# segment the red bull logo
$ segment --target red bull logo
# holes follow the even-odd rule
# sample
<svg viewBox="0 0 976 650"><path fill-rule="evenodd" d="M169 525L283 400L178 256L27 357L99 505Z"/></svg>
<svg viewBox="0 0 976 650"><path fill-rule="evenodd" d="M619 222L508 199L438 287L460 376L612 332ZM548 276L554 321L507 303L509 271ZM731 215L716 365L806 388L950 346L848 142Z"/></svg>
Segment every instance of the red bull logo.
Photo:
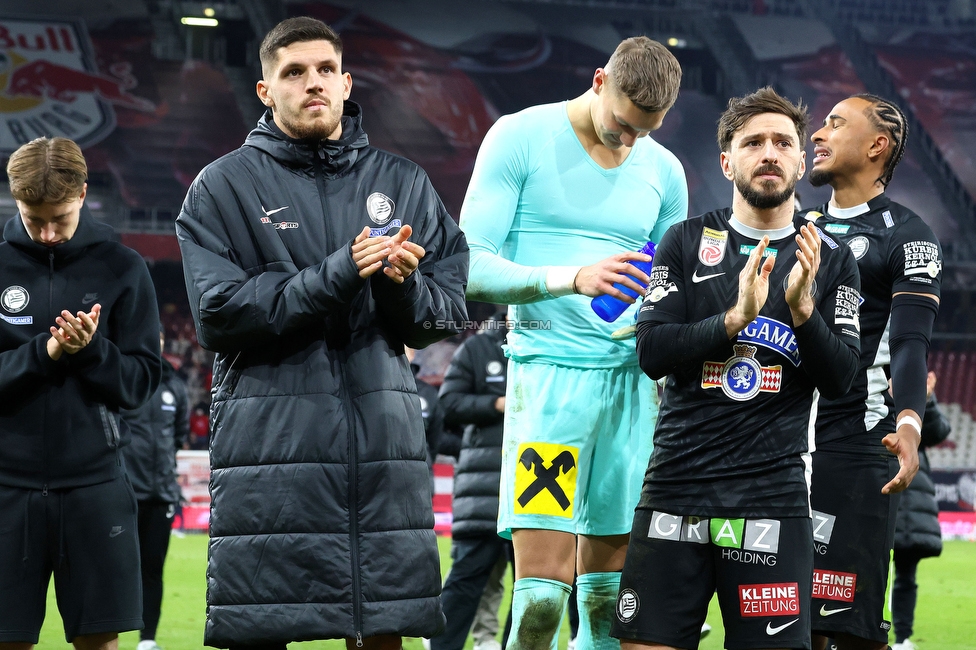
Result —
<svg viewBox="0 0 976 650"><path fill-rule="evenodd" d="M111 75L103 74L97 70L90 40L82 21L61 21L10 19L0 17L0 153L9 154L23 144L37 137L58 136L71 138L84 147L92 145L106 137L115 127L114 106L144 111L156 110L153 103L130 92L136 83L125 64L114 66Z"/></svg>

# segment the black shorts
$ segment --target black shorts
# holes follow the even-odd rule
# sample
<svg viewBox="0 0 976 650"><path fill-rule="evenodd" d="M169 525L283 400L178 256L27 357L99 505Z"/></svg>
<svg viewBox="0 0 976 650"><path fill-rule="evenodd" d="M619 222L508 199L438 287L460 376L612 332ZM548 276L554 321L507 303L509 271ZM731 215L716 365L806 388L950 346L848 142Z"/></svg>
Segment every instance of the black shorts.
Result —
<svg viewBox="0 0 976 650"><path fill-rule="evenodd" d="M77 636L142 629L142 594L140 574L136 499L127 478L118 478L108 482L71 489L42 491L0 486L0 642L37 643L45 612L48 585L53 571L58 606L63 620L66 640L70 642Z"/></svg>
<svg viewBox="0 0 976 650"><path fill-rule="evenodd" d="M717 589L726 633L725 647L731 650L768 647L810 650L811 645L809 624L812 563L812 532L810 518L732 519L684 517L638 509L636 513L611 632L613 637L668 645L679 648L697 648L711 597Z"/></svg>
<svg viewBox="0 0 976 650"><path fill-rule="evenodd" d="M827 636L840 632L879 642L886 642L891 625L884 617L883 612L899 495L883 495L880 490L898 471L898 460L889 454L873 456L818 450L813 455L813 471L811 502L813 510L814 550L813 632Z"/></svg>

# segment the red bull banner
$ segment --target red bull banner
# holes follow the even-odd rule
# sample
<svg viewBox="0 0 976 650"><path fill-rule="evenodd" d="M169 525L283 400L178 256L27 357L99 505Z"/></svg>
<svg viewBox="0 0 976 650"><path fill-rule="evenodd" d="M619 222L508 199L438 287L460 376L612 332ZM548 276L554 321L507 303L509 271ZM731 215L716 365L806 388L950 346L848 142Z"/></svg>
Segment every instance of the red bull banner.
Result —
<svg viewBox="0 0 976 650"><path fill-rule="evenodd" d="M126 65L113 66L110 74L100 73L96 65L93 47L83 22L71 20L0 18L0 155L8 154L32 139L44 136L58 136L70 138L84 148L101 141L115 128L115 106L150 112L155 110L154 103L129 92L137 83Z"/></svg>

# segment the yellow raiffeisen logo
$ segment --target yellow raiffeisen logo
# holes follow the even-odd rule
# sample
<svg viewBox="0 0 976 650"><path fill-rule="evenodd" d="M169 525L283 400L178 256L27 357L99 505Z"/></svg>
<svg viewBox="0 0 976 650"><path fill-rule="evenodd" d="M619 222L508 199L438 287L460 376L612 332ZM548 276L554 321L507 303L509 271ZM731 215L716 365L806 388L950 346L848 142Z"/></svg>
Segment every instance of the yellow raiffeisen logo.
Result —
<svg viewBox="0 0 976 650"><path fill-rule="evenodd" d="M71 138L83 147L91 146L106 137L116 125L113 105L143 111L154 111L156 107L151 101L133 95L128 91L137 84L129 63L117 62L111 66L112 77L97 70L91 44L82 22L67 20L29 20L0 17L0 153L11 153L24 143L41 136L57 136Z"/></svg>
<svg viewBox="0 0 976 650"><path fill-rule="evenodd" d="M572 518L575 499L578 468L578 448L549 443L531 442L519 445L515 476L515 493L514 513L558 516Z"/></svg>

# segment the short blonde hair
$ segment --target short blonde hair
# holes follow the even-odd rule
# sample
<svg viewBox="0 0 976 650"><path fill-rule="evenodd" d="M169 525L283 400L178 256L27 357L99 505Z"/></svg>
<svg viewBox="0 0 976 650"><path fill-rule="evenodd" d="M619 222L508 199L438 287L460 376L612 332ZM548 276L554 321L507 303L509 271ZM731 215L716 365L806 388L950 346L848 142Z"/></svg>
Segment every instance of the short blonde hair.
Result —
<svg viewBox="0 0 976 650"><path fill-rule="evenodd" d="M669 110L677 100L682 73L680 65L674 56L664 45L645 36L639 36L626 39L619 44L605 67L607 73L614 86L641 110L648 113Z"/></svg>
<svg viewBox="0 0 976 650"><path fill-rule="evenodd" d="M87 165L80 148L73 140L58 137L52 138L43 137L33 140L21 146L10 156L6 169L11 193L14 199L31 206L46 204L63 204L79 198L87 180Z"/></svg>

